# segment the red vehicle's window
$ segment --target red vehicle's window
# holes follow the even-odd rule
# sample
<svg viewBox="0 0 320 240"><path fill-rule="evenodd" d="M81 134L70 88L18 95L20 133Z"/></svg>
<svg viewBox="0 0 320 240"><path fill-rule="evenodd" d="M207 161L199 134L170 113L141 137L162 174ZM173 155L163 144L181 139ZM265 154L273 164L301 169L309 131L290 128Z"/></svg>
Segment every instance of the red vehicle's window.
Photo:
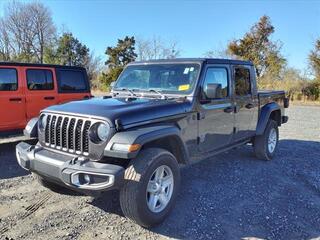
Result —
<svg viewBox="0 0 320 240"><path fill-rule="evenodd" d="M27 81L28 89L31 90L53 90L54 88L52 71L44 69L30 69L28 70L27 71Z"/></svg>
<svg viewBox="0 0 320 240"><path fill-rule="evenodd" d="M83 71L71 70L59 70L58 78L59 78L60 91L65 92L77 92L86 91L88 88L86 83L86 79L84 74Z"/></svg>
<svg viewBox="0 0 320 240"><path fill-rule="evenodd" d="M18 87L18 84L17 73L16 69L10 68L0 68L0 91L16 91Z"/></svg>

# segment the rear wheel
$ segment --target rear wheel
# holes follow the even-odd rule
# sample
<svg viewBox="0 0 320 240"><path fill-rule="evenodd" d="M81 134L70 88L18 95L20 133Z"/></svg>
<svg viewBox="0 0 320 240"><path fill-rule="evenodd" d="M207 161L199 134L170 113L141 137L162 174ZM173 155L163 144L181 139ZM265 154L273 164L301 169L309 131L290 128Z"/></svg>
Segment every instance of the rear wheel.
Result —
<svg viewBox="0 0 320 240"><path fill-rule="evenodd" d="M140 225L146 227L150 227L158 224L162 222L170 212L175 202L177 196L180 183L180 171L178 163L175 157L169 152L163 149L153 148L142 150L138 157L132 160L125 173L125 183L120 192L120 205L125 216L136 222Z"/></svg>
<svg viewBox="0 0 320 240"><path fill-rule="evenodd" d="M259 159L270 160L274 157L277 148L279 136L278 125L276 121L270 119L268 122L263 135L259 136L256 136L253 143L254 149L256 155Z"/></svg>

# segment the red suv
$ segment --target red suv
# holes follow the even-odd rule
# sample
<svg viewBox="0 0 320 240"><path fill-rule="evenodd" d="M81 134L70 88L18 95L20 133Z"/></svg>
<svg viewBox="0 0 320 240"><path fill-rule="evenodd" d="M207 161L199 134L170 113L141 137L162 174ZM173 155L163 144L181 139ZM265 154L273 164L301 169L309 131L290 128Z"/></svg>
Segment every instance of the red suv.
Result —
<svg viewBox="0 0 320 240"><path fill-rule="evenodd" d="M16 63L0 63L0 131L23 129L31 118L38 116L41 110L51 105L59 104L74 100L86 99L91 97L90 88L86 70L81 67L75 67L52 65Z"/></svg>

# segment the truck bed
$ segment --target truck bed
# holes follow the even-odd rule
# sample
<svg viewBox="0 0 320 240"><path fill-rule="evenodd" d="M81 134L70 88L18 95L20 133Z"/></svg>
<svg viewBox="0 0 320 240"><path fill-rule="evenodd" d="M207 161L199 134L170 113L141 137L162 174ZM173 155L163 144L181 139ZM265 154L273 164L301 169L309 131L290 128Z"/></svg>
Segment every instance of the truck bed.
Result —
<svg viewBox="0 0 320 240"><path fill-rule="evenodd" d="M264 90L262 91L258 91L258 95L259 103L260 106L263 106L268 103L272 102L276 102L281 106L283 106L283 100L285 97L285 91L277 90L279 91L271 90Z"/></svg>

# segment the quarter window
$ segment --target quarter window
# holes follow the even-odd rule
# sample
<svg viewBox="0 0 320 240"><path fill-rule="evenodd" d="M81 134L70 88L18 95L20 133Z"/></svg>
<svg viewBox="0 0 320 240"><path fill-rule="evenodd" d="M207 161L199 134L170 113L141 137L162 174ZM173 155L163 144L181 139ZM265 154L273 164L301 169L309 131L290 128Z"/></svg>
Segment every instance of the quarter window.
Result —
<svg viewBox="0 0 320 240"><path fill-rule="evenodd" d="M59 70L59 78L60 90L63 92L77 92L86 91L87 89L86 81L85 76L83 71L71 70Z"/></svg>
<svg viewBox="0 0 320 240"><path fill-rule="evenodd" d="M28 69L27 72L27 81L28 89L31 90L54 90L53 79L52 71L44 69Z"/></svg>
<svg viewBox="0 0 320 240"><path fill-rule="evenodd" d="M251 94L250 75L250 73L249 69L245 68L235 68L235 94L239 96L244 96L250 94Z"/></svg>
<svg viewBox="0 0 320 240"><path fill-rule="evenodd" d="M221 84L221 94L222 98L224 98L228 96L228 79L227 70L224 68L208 68L206 74L205 78L204 85L205 86L210 83Z"/></svg>
<svg viewBox="0 0 320 240"><path fill-rule="evenodd" d="M0 91L16 91L18 87L17 71L16 70L12 68L13 69L4 68L0 68Z"/></svg>

